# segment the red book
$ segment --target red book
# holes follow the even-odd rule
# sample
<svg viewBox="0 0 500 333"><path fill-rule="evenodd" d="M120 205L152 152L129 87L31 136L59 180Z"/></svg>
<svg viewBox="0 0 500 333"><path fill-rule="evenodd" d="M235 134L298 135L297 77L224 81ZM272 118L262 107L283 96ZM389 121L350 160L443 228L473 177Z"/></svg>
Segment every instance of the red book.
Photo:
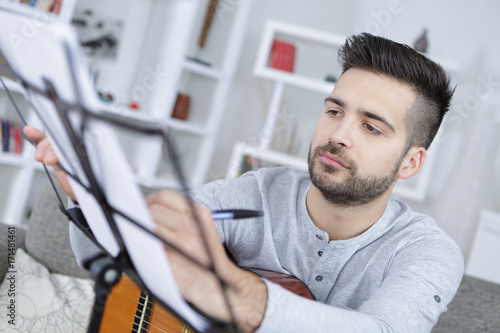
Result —
<svg viewBox="0 0 500 333"><path fill-rule="evenodd" d="M53 3L52 8L51 6L50 12L51 12L55 14L59 14L60 8L61 8L62 0L55 0Z"/></svg>
<svg viewBox="0 0 500 333"><path fill-rule="evenodd" d="M287 42L277 39L276 38L273 42L270 59L270 67L284 71L293 72L294 67L295 53L295 46L291 43Z"/></svg>
<svg viewBox="0 0 500 333"><path fill-rule="evenodd" d="M17 154L21 154L22 152L22 137L21 132L22 130L20 125L16 121L15 126L15 153Z"/></svg>
<svg viewBox="0 0 500 333"><path fill-rule="evenodd" d="M13 121L9 121L9 152L14 153L15 151L15 122Z"/></svg>

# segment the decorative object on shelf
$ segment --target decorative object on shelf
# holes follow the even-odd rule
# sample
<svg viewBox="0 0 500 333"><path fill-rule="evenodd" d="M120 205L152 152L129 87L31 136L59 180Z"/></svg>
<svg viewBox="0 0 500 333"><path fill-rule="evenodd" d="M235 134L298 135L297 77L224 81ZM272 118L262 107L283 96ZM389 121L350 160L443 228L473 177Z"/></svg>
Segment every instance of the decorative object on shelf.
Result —
<svg viewBox="0 0 500 333"><path fill-rule="evenodd" d="M248 155L244 155L246 156L243 156L240 170L238 174L238 177L245 173L249 171L255 171L261 168L261 164L259 160L256 158Z"/></svg>
<svg viewBox="0 0 500 333"><path fill-rule="evenodd" d="M205 18L201 34L199 39L198 44L200 48L204 48L207 40L208 34L212 24L213 20L218 4L219 0L210 0L205 17Z"/></svg>
<svg viewBox="0 0 500 333"><path fill-rule="evenodd" d="M424 28L423 32L422 33L419 38L415 41L414 46L413 48L417 51L423 53L427 52L428 47L427 32L427 28Z"/></svg>
<svg viewBox="0 0 500 333"><path fill-rule="evenodd" d="M129 103L129 108L132 110L139 110L140 107L138 102L135 102L133 101Z"/></svg>
<svg viewBox="0 0 500 333"><path fill-rule="evenodd" d="M199 63L206 66L211 66L209 63L199 58L199 51L205 47L210 29L212 25L214 16L218 6L219 0L210 0L206 11L201 33L198 42L198 52L197 56L193 57L187 57L188 59Z"/></svg>
<svg viewBox="0 0 500 333"><path fill-rule="evenodd" d="M274 39L271 51L269 64L272 68L290 72L294 72L295 51L295 47L292 43L277 39Z"/></svg>
<svg viewBox="0 0 500 333"><path fill-rule="evenodd" d="M189 114L190 102L190 97L188 94L178 93L176 101L174 107L172 115L172 118L174 118L182 120L186 120Z"/></svg>
<svg viewBox="0 0 500 333"><path fill-rule="evenodd" d="M104 93L100 91L99 90L98 95L99 99L103 102L108 103L112 103L114 100L114 98L112 94L108 93Z"/></svg>
<svg viewBox="0 0 500 333"><path fill-rule="evenodd" d="M332 74L327 74L325 78L325 81L333 83L336 83L338 79L336 75Z"/></svg>
<svg viewBox="0 0 500 333"><path fill-rule="evenodd" d="M103 58L116 59L119 42L119 39L122 33L123 22L119 20L114 20L98 16L91 10L76 10L72 20L72 24L77 31L80 38L81 44L84 49L89 55Z"/></svg>

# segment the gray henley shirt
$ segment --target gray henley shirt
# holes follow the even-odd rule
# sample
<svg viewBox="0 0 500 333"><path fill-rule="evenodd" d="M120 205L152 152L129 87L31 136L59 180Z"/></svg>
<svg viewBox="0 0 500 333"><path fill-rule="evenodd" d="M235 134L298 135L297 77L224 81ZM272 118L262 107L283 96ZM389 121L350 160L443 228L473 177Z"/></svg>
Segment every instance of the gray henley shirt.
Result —
<svg viewBox="0 0 500 333"><path fill-rule="evenodd" d="M264 319L258 332L430 332L441 314L447 310L447 306L455 294L463 276L464 264L461 252L457 245L429 216L412 211L408 205L396 199L391 198L382 217L364 233L352 239L330 241L327 233L317 228L309 217L306 206L306 195L311 183L308 174L289 168L264 168L254 172L249 172L237 179L228 179L212 182L190 192L193 200L214 210L237 208L263 210L264 216L257 218L238 220L223 220L215 222L220 237L241 267L264 269L295 276L307 285L317 300L312 301L296 295L274 283L266 280L268 291L268 300ZM79 262L97 250L74 226L70 231L73 248Z"/></svg>
<svg viewBox="0 0 500 333"><path fill-rule="evenodd" d="M352 239L330 241L327 233L317 228L309 217L306 206L306 194L311 184L308 174L288 168L263 169L245 174L238 179L214 181L191 192L193 200L214 210L234 208L256 209L264 212L263 217L250 219L215 221L221 239L226 245L240 266L264 269L293 275L305 283L316 298L314 302L298 296L267 280L268 302L264 320L258 332L430 332L441 313L445 312L459 285L463 274L464 264L461 252L456 244L429 216L412 211L408 205L396 199L390 199L382 217L364 233Z"/></svg>

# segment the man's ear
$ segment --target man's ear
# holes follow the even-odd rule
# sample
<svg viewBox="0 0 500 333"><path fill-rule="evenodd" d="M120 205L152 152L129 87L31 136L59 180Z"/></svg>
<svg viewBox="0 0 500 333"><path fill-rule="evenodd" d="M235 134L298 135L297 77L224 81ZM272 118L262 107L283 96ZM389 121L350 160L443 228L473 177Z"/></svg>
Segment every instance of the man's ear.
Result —
<svg viewBox="0 0 500 333"><path fill-rule="evenodd" d="M425 148L421 147L411 147L407 153L401 165L400 170L398 176L401 179L407 179L415 175L420 171L423 166L426 156L427 152Z"/></svg>

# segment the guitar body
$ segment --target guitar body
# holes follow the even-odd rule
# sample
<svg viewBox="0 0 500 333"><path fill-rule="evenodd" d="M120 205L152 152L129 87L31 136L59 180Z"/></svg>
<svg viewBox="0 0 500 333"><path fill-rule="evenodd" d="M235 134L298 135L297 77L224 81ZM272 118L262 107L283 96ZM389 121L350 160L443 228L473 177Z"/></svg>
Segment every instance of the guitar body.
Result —
<svg viewBox="0 0 500 333"><path fill-rule="evenodd" d="M190 333L194 331L190 326L166 310L158 304L150 299L149 295L143 292L127 275L123 275L119 282L115 285L106 299L106 303L101 322L99 333L122 333L126 332L171 333L179 332L184 333ZM261 276L263 276L289 290L299 295L313 300L314 298L307 287L299 280L292 276L263 270L251 270Z"/></svg>
<svg viewBox="0 0 500 333"><path fill-rule="evenodd" d="M149 332L153 333L176 332L189 333L194 332L188 325L166 310L155 302L152 302L147 294L142 292L140 288L126 275L123 275L119 282L116 284L108 296L102 318L99 333Z"/></svg>

